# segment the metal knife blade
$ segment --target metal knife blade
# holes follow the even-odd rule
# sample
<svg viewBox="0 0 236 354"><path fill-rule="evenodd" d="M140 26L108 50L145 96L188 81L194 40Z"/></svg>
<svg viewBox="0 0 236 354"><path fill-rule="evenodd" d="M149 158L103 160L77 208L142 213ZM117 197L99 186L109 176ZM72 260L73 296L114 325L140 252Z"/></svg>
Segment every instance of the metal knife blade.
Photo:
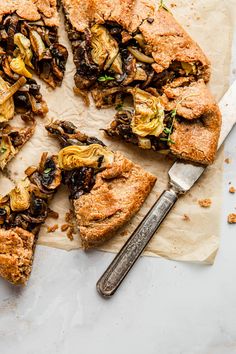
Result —
<svg viewBox="0 0 236 354"><path fill-rule="evenodd" d="M149 212L124 245L97 283L97 290L102 296L107 297L113 295L141 254L171 209L178 199L179 195L187 192L199 178L205 170L205 167L197 166L179 161L176 161L168 172L170 181L170 188L162 193L162 194ZM221 133L218 146L219 148L232 129L236 122L236 80L223 97L219 104L223 118Z"/></svg>

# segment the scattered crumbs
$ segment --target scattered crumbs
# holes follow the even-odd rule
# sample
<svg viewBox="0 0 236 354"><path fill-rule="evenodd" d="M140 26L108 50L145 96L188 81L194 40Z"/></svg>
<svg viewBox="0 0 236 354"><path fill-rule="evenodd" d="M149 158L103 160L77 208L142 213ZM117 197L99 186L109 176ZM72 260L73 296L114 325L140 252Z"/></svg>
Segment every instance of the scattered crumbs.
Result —
<svg viewBox="0 0 236 354"><path fill-rule="evenodd" d="M72 210L71 209L66 213L65 218L66 224L62 225L61 229L62 231L66 231L66 236L67 234L68 239L72 241L74 239L73 235L76 234L76 223L74 218L74 214Z"/></svg>
<svg viewBox="0 0 236 354"><path fill-rule="evenodd" d="M70 225L68 224L63 224L61 227L61 231L63 232L67 231Z"/></svg>
<svg viewBox="0 0 236 354"><path fill-rule="evenodd" d="M55 232L58 228L58 224L54 224L53 226L48 226L47 228L47 232L50 233Z"/></svg>
<svg viewBox="0 0 236 354"><path fill-rule="evenodd" d="M59 214L51 209L49 207L48 212L48 217L50 217L54 219L58 219L59 218Z"/></svg>
<svg viewBox="0 0 236 354"><path fill-rule="evenodd" d="M229 192L233 194L234 192L235 194L236 190L232 185L229 189Z"/></svg>
<svg viewBox="0 0 236 354"><path fill-rule="evenodd" d="M65 217L65 221L68 223L71 223L73 221L74 217L73 211L71 209L66 213Z"/></svg>
<svg viewBox="0 0 236 354"><path fill-rule="evenodd" d="M74 240L73 233L74 235L74 229L70 227L67 231L66 236L67 234L68 239L72 241Z"/></svg>
<svg viewBox="0 0 236 354"><path fill-rule="evenodd" d="M198 200L198 203L201 207L206 208L210 207L212 203L211 199L200 199L202 200Z"/></svg>
<svg viewBox="0 0 236 354"><path fill-rule="evenodd" d="M225 163L230 164L230 159L229 158L225 158L224 162L225 160Z"/></svg>
<svg viewBox="0 0 236 354"><path fill-rule="evenodd" d="M200 17L198 16L197 15L196 20L200 20Z"/></svg>
<svg viewBox="0 0 236 354"><path fill-rule="evenodd" d="M230 224L232 224L236 223L236 214L234 213L232 213L228 215L228 223Z"/></svg>
<svg viewBox="0 0 236 354"><path fill-rule="evenodd" d="M170 5L172 9L173 8L177 6L175 3L171 3Z"/></svg>
<svg viewBox="0 0 236 354"><path fill-rule="evenodd" d="M190 221L190 217L186 214L183 215L183 220L186 221Z"/></svg>

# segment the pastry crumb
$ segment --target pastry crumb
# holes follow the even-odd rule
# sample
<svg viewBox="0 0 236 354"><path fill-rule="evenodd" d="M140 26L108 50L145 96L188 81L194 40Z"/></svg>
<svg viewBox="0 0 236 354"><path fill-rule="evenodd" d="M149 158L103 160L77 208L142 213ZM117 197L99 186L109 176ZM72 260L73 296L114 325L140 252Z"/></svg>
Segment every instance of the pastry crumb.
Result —
<svg viewBox="0 0 236 354"><path fill-rule="evenodd" d="M69 240L73 241L74 239L73 235L75 232L74 233L74 228L73 227L69 227L66 234Z"/></svg>
<svg viewBox="0 0 236 354"><path fill-rule="evenodd" d="M183 215L183 220L186 221L190 221L190 217L186 214Z"/></svg>
<svg viewBox="0 0 236 354"><path fill-rule="evenodd" d="M229 192L233 194L236 192L236 191L235 187L231 186L229 189Z"/></svg>
<svg viewBox="0 0 236 354"><path fill-rule="evenodd" d="M66 224L62 225L61 229L62 231L66 231L66 234L69 240L73 241L74 239L73 235L76 234L76 222L74 218L74 215L73 210L70 209L66 214L65 217Z"/></svg>
<svg viewBox="0 0 236 354"><path fill-rule="evenodd" d="M49 207L48 212L48 217L50 217L54 219L58 219L59 218L59 214L51 209Z"/></svg>
<svg viewBox="0 0 236 354"><path fill-rule="evenodd" d="M210 207L212 203L211 199L207 198L209 199L204 199L198 200L198 203L201 207L206 208Z"/></svg>
<svg viewBox="0 0 236 354"><path fill-rule="evenodd" d="M236 223L236 214L234 213L232 213L228 215L228 223L230 224L232 224Z"/></svg>
<svg viewBox="0 0 236 354"><path fill-rule="evenodd" d="M176 7L177 5L175 3L171 3L170 6L172 8Z"/></svg>
<svg viewBox="0 0 236 354"><path fill-rule="evenodd" d="M230 164L230 162L231 162L229 158L225 158L225 163Z"/></svg>
<svg viewBox="0 0 236 354"><path fill-rule="evenodd" d="M54 224L53 226L48 226L47 228L47 232L50 233L55 232L58 228L58 224Z"/></svg>
<svg viewBox="0 0 236 354"><path fill-rule="evenodd" d="M68 224L63 224L61 227L61 231L63 232L67 231L70 225Z"/></svg>

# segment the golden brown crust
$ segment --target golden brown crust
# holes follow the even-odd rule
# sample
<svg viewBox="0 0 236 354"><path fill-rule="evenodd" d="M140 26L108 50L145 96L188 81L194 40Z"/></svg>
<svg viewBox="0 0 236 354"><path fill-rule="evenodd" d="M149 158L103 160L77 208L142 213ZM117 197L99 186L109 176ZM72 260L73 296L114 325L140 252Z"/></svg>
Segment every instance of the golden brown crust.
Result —
<svg viewBox="0 0 236 354"><path fill-rule="evenodd" d="M156 63L152 65L156 72L161 72L169 67L174 61L192 63L199 63L200 65L199 71L201 72L201 76L205 82L209 81L210 75L210 62L196 42L190 37L182 27L170 13L163 9L155 9L154 16L154 21L151 23L145 20L139 28L145 39L152 49L152 55Z"/></svg>
<svg viewBox="0 0 236 354"><path fill-rule="evenodd" d="M82 32L89 26L90 18L89 12L90 10L90 1L84 0L61 0L64 10L65 14L67 18L71 24L77 31Z"/></svg>
<svg viewBox="0 0 236 354"><path fill-rule="evenodd" d="M170 85L164 89L164 91L170 101L169 104L169 109L177 108L177 114L183 118L175 120L173 133L171 136L171 140L175 143L170 145L170 152L180 158L202 164L209 164L213 163L217 149L217 147L221 126L221 113L214 99L202 79L197 82L193 82L190 86L179 87L173 89Z"/></svg>
<svg viewBox="0 0 236 354"><path fill-rule="evenodd" d="M134 216L140 208L151 190L156 181L156 177L145 171L139 166L124 157L119 153L115 153L115 160L112 166L97 175L96 182L90 193L83 195L78 199L74 201L74 206L80 233L80 237L82 241L82 245L85 249L94 247L112 237L114 233Z"/></svg>
<svg viewBox="0 0 236 354"><path fill-rule="evenodd" d="M210 62L196 42L192 39L172 15L171 13L163 9L159 9L156 1L152 0L119 0L115 1L111 0L80 0L62 0L63 6L69 20L74 28L79 31L84 31L90 24L97 23L103 23L107 21L115 22L122 26L128 33L133 33L139 30L142 34L156 63L152 65L154 70L159 73L165 70L175 61L199 64L199 71L198 76L203 78L207 82L210 77Z"/></svg>
<svg viewBox="0 0 236 354"><path fill-rule="evenodd" d="M0 229L0 276L1 276L10 282L14 284L25 284L30 276L32 265L34 244L35 240L35 236L30 232L18 227L8 230Z"/></svg>
<svg viewBox="0 0 236 354"><path fill-rule="evenodd" d="M46 26L59 26L59 17L57 9L57 0L0 0L0 23L2 20L3 16L15 12L22 18L29 21L34 21L43 20Z"/></svg>

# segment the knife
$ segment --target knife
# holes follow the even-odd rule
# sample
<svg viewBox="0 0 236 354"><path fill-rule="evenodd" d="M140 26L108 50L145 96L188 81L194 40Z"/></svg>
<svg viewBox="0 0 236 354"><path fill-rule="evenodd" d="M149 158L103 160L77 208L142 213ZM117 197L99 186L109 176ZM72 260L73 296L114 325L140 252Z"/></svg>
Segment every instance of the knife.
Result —
<svg viewBox="0 0 236 354"><path fill-rule="evenodd" d="M121 249L107 269L98 281L96 286L99 293L105 297L109 297L113 295L141 254L159 227L178 199L181 194L185 194L189 190L205 171L206 167L192 165L192 164L180 161L176 161L170 169L168 173L169 177L169 188L165 190L139 225ZM218 146L218 150L232 129L236 122L236 81L235 81L221 100L219 105L223 118L221 133Z"/></svg>

